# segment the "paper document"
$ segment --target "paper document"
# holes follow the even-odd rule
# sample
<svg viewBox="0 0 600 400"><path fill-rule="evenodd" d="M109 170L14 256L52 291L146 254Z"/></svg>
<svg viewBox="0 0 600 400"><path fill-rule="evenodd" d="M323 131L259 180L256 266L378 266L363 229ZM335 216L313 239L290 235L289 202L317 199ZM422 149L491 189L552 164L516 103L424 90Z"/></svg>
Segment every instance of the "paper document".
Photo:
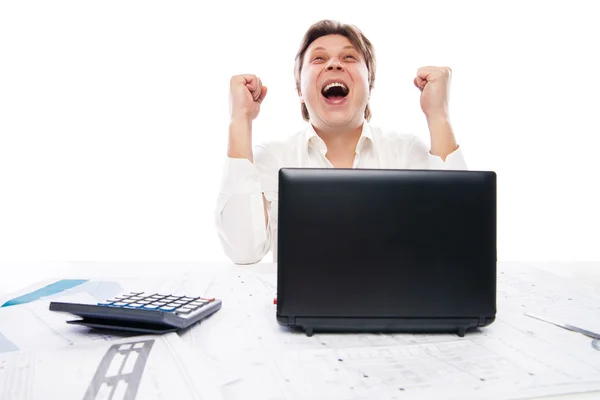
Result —
<svg viewBox="0 0 600 400"><path fill-rule="evenodd" d="M194 329L180 336L184 341L221 365L228 366L241 378L226 387L229 398L300 399L324 398L333 399L424 399L438 398L462 400L475 399L525 399L568 393L600 391L600 352L594 347L592 338L525 316L528 312L541 314L597 332L600 319L600 294L592 288L581 288L555 276L537 270L520 268L503 272L498 275L498 313L495 323L459 338L456 334L342 334L320 333L308 338L303 332L291 331L278 325L273 300L276 295L276 276L275 272L238 271L230 277L222 276L212 282L208 295L226 297L223 309L202 324L201 329Z"/></svg>
<svg viewBox="0 0 600 400"><path fill-rule="evenodd" d="M194 399L222 399L220 391L208 378L204 371L211 368L209 364L201 364L188 358L186 349L178 336L172 333L158 336L141 336L109 342L100 342L69 348L0 354L0 399L15 400L49 399L74 400Z"/></svg>

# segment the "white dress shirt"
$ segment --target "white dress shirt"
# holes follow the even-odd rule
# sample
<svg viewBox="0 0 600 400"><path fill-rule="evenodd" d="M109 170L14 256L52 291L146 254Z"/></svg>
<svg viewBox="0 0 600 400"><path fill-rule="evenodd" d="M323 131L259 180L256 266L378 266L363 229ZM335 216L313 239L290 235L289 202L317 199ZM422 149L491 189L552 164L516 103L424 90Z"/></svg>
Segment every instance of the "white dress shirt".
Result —
<svg viewBox="0 0 600 400"><path fill-rule="evenodd" d="M254 164L246 159L226 158L215 214L217 231L225 253L235 264L248 264L260 262L271 249L273 256L273 262L277 261L278 184L278 173L280 168L295 167L334 168L326 156L327 149L325 143L316 133L312 125L308 123L306 129L285 138L269 142L253 147ZM385 132L378 128L371 126L365 120L362 133L357 145L353 168L402 169L433 169L466 170L466 164L460 148L447 156L445 160L431 154L425 144L414 135ZM267 201L268 225L264 223L263 192Z"/></svg>

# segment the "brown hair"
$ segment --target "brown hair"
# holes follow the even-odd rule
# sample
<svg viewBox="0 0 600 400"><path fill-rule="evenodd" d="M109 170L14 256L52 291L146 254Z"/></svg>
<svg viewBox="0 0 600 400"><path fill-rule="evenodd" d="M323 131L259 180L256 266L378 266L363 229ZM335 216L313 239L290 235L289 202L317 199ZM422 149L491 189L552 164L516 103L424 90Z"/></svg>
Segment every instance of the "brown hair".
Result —
<svg viewBox="0 0 600 400"><path fill-rule="evenodd" d="M368 71L369 90L372 90L374 86L376 67L376 63L373 45L360 30L356 26L348 24L343 24L337 21L329 20L322 20L315 23L308 29L303 38L298 52L295 59L295 67L294 72L297 91L300 91L300 77L305 54L308 47L317 39L323 36L335 34L345 36L362 54L365 60ZM302 117L307 121L309 120L309 114L305 104L301 103ZM365 111L365 119L368 121L371 117L371 112L368 102Z"/></svg>

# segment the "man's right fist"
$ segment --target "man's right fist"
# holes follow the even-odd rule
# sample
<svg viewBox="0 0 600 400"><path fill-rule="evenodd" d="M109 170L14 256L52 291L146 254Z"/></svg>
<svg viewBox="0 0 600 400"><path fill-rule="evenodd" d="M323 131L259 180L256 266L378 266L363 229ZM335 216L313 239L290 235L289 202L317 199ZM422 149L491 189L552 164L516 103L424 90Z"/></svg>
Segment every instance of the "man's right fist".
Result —
<svg viewBox="0 0 600 400"><path fill-rule="evenodd" d="M260 106L267 93L267 87L262 85L261 81L257 76L250 74L234 75L230 82L230 109L231 119L247 119L250 121L254 120L258 115L260 110Z"/></svg>

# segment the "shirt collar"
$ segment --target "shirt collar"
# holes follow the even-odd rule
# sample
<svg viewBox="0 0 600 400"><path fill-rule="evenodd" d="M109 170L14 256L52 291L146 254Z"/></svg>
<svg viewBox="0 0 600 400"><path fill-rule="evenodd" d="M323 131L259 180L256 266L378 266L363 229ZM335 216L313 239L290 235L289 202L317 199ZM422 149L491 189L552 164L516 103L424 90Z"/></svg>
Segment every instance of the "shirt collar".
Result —
<svg viewBox="0 0 600 400"><path fill-rule="evenodd" d="M373 142L373 136L372 129L369 123L364 119L362 131L361 135L357 144L356 152L359 154L367 139ZM317 142L319 146L325 147L323 140L319 137L310 121L305 131L305 143L308 147L312 143L316 144Z"/></svg>

